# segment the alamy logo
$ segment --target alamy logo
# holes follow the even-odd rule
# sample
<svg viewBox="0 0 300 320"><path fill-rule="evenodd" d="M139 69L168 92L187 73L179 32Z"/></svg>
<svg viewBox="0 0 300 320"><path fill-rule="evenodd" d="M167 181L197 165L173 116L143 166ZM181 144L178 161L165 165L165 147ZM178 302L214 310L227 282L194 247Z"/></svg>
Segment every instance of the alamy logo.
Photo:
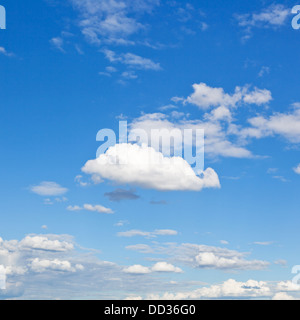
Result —
<svg viewBox="0 0 300 320"><path fill-rule="evenodd" d="M300 265L295 265L297 266L294 266L292 270L292 274L297 274L293 277L292 282L293 284L298 285L300 284Z"/></svg>
<svg viewBox="0 0 300 320"><path fill-rule="evenodd" d="M5 7L0 5L0 29L6 29L6 11Z"/></svg>
<svg viewBox="0 0 300 320"><path fill-rule="evenodd" d="M0 265L0 290L5 290L6 288L6 274L4 266Z"/></svg>
<svg viewBox="0 0 300 320"><path fill-rule="evenodd" d="M296 14L296 15L292 20L292 25L293 29L298 30L300 29L300 5L295 5L297 6L294 6L292 10L292 14Z"/></svg>
<svg viewBox="0 0 300 320"><path fill-rule="evenodd" d="M196 174L201 174L204 170L204 130L200 128L194 129L186 129L182 130L176 129L171 130L168 128L150 129L146 130L142 128L128 130L128 126L127 121L119 121L119 144L126 144L131 143L151 147L158 152L160 152L166 157L182 157L192 168ZM111 147L115 146L117 143L117 135L112 129L103 129L98 132L96 139L99 142L103 142L103 144L98 148L96 157L98 158L106 152ZM127 154L121 159L114 159L119 163L113 163L111 164L127 165ZM148 160L153 164L160 165L160 161L164 159L158 156Z"/></svg>

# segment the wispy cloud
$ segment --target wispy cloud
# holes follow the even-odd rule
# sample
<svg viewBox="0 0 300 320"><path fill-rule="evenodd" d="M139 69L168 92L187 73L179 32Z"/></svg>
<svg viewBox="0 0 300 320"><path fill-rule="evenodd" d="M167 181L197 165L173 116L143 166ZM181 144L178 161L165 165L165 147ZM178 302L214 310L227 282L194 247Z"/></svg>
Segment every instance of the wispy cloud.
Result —
<svg viewBox="0 0 300 320"><path fill-rule="evenodd" d="M265 246L269 246L275 243L272 241L266 241L264 242L254 242L255 245Z"/></svg>
<svg viewBox="0 0 300 320"><path fill-rule="evenodd" d="M0 56L1 54L8 57L12 57L15 55L12 53L7 51L4 47L0 47Z"/></svg>
<svg viewBox="0 0 300 320"><path fill-rule="evenodd" d="M142 57L131 53L120 54L120 55L116 54L115 52L111 50L105 49L103 52L108 60L113 63L118 62L126 65L132 68L144 70L152 70L157 71L161 70L161 67L159 63L154 63L151 59L145 58Z"/></svg>
<svg viewBox="0 0 300 320"><path fill-rule="evenodd" d="M100 2L96 0L70 0L76 10L78 10L80 16L79 25L83 34L89 42L94 44L111 43L123 45L130 45L135 43L129 37L135 34L140 30L144 28L144 25L138 20L141 15L147 13L151 13L152 9L159 4L159 0L142 0L138 1L122 0L104 0Z"/></svg>
<svg viewBox="0 0 300 320"><path fill-rule="evenodd" d="M128 238L138 236L149 238L155 238L158 236L174 236L178 235L178 232L174 230L170 230L167 229L163 230L157 230L150 232L138 230L132 230L124 232L119 232L117 235L120 237L126 237Z"/></svg>
<svg viewBox="0 0 300 320"><path fill-rule="evenodd" d="M293 169L295 173L300 175L300 164Z"/></svg>
<svg viewBox="0 0 300 320"><path fill-rule="evenodd" d="M263 9L259 12L235 15L236 20L237 19L239 26L243 28L245 33L243 40L246 40L252 37L252 30L255 28L277 28L281 27L285 25L291 12L291 8L289 8L282 4L273 4L268 7Z"/></svg>
<svg viewBox="0 0 300 320"><path fill-rule="evenodd" d="M66 52L65 51L63 48L64 43L64 39L61 37L55 37L51 39L50 42L55 48L62 52Z"/></svg>
<svg viewBox="0 0 300 320"><path fill-rule="evenodd" d="M262 116L258 115L257 117L251 118L248 121L251 127L245 128L240 132L241 136L245 137L249 137L259 139L264 137L268 137L278 135L283 137L292 143L300 143L300 103L295 103L292 110L290 112L282 113L274 113L268 117L269 116Z"/></svg>
<svg viewBox="0 0 300 320"><path fill-rule="evenodd" d="M30 189L32 192L41 196L59 196L64 194L68 192L68 189L63 187L55 182L50 182L44 181L46 182L41 182L39 185L31 186Z"/></svg>

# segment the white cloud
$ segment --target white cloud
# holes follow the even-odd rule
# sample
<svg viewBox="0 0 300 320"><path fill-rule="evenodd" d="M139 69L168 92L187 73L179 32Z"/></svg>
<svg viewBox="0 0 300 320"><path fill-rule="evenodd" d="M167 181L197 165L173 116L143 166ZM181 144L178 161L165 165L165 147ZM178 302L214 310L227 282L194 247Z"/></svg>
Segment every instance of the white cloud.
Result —
<svg viewBox="0 0 300 320"><path fill-rule="evenodd" d="M178 232L174 230L170 230L167 229L163 230L155 230L154 233L155 235L166 236L174 236L178 234Z"/></svg>
<svg viewBox="0 0 300 320"><path fill-rule="evenodd" d="M97 175L104 179L110 180L122 184L130 184L149 189L154 189L162 191L199 191L205 188L220 188L218 176L214 170L209 168L204 171L202 178L198 177L188 163L183 159L179 157L168 158L163 156L161 153L156 151L151 147L128 144L120 144L108 149L106 153L101 155L97 159L88 161L82 169L82 171L88 174Z"/></svg>
<svg viewBox="0 0 300 320"><path fill-rule="evenodd" d="M294 110L288 113L273 113L270 117L260 116L248 119L251 127L245 128L240 131L240 136L246 138L256 138L258 139L274 135L278 135L283 137L292 143L300 143L300 108L298 104L294 104Z"/></svg>
<svg viewBox="0 0 300 320"><path fill-rule="evenodd" d="M263 77L265 75L270 73L270 67L264 66L263 66L259 72L258 75L259 77Z"/></svg>
<svg viewBox="0 0 300 320"><path fill-rule="evenodd" d="M212 269L229 270L261 270L266 268L269 266L269 262L258 260L245 260L245 253L241 253L234 250L230 250L221 248L207 246L201 245L198 246L186 245L186 249L190 250L189 254L192 262L192 265L196 268ZM192 256L192 252L194 252L194 256Z"/></svg>
<svg viewBox="0 0 300 320"><path fill-rule="evenodd" d="M166 262L159 262L157 263L151 267L147 267L140 265L135 265L125 268L124 271L125 273L134 274L149 274L153 272L166 273L180 273L184 272L179 268L174 266L173 265Z"/></svg>
<svg viewBox="0 0 300 320"><path fill-rule="evenodd" d="M141 69L150 70L154 70L156 71L161 70L160 64L158 63L154 63L152 60L145 58L139 56L131 53L128 53L123 56L123 63L136 68Z"/></svg>
<svg viewBox="0 0 300 320"><path fill-rule="evenodd" d="M112 214L114 213L112 209L104 207L105 206L98 205L84 204L83 207L77 206L78 205L72 206L68 206L67 209L69 211L80 211L84 210L94 212L108 214Z"/></svg>
<svg viewBox="0 0 300 320"><path fill-rule="evenodd" d="M300 291L300 285L298 284L296 284L291 281L282 281L277 283L277 289L278 291L289 292L295 292Z"/></svg>
<svg viewBox="0 0 300 320"><path fill-rule="evenodd" d="M245 260L241 255L234 252L227 252L219 250L215 252L200 252L195 258L195 266L199 268L220 269L228 269L235 270L233 269L248 270L260 270L267 267L269 263L262 261L253 260L251 261Z"/></svg>
<svg viewBox="0 0 300 320"><path fill-rule="evenodd" d="M166 134L170 135L171 133L179 130L181 139L184 135L184 129L192 129L194 133L198 129L203 129L205 134L205 155L212 157L220 156L224 157L243 158L250 158L253 156L251 152L242 146L234 142L230 141L239 131L232 130L233 124L231 124L226 131L225 124L220 121L225 118L231 118L230 112L228 113L222 106L217 109L213 109L212 114L206 114L203 116L203 120L190 120L182 119L178 121L171 122L168 115L160 113L149 114L145 114L138 118L134 119L130 125L129 139L131 139L131 135L141 129L147 132L148 137L153 137L157 140L158 137L166 138ZM141 143L149 144L151 142L141 137ZM193 141L185 138L185 142L193 146ZM181 144L173 146L176 149L182 149L182 145ZM157 133L153 132L157 129Z"/></svg>
<svg viewBox="0 0 300 320"><path fill-rule="evenodd" d="M159 1L157 0L144 0L138 1L122 0L103 0L100 2L96 0L69 0L80 13L80 18L79 25L83 34L87 39L90 42L95 44L108 43L128 45L135 44L127 38L136 33L145 27L137 19L144 13L150 13L154 6L158 5Z"/></svg>
<svg viewBox="0 0 300 320"><path fill-rule="evenodd" d="M113 73L116 73L117 71L117 69L116 68L111 66L108 66L106 67L104 72L99 72L99 76L100 75L111 77Z"/></svg>
<svg viewBox="0 0 300 320"><path fill-rule="evenodd" d="M50 42L55 48L62 52L65 52L63 48L64 43L64 39L61 37L55 37L51 39Z"/></svg>
<svg viewBox="0 0 300 320"><path fill-rule="evenodd" d="M68 251L73 249L73 244L70 242L66 241L62 241L58 238L52 237L54 236L45 235L41 236L29 235L24 238L19 244L22 248L26 249L51 251L62 252Z"/></svg>
<svg viewBox="0 0 300 320"><path fill-rule="evenodd" d="M115 67L111 66L107 66L106 69L107 72L113 73L117 72L117 69Z"/></svg>
<svg viewBox="0 0 300 320"><path fill-rule="evenodd" d="M183 272L182 269L179 268L174 266L173 265L166 262L158 262L152 267L152 271L155 272L168 272L181 273Z"/></svg>
<svg viewBox="0 0 300 320"><path fill-rule="evenodd" d="M163 230L157 230L150 232L138 230L131 230L123 232L119 232L118 235L120 237L126 237L130 238L131 237L140 236L150 238L154 238L158 236L174 236L178 235L178 232L174 230L171 230L165 229Z"/></svg>
<svg viewBox="0 0 300 320"><path fill-rule="evenodd" d="M136 73L132 71L127 71L123 72L121 76L126 79L137 79L138 77Z"/></svg>
<svg viewBox="0 0 300 320"><path fill-rule="evenodd" d="M7 275L6 290L0 290L0 298L45 299L69 299L90 298L103 300L109 297L120 300L125 298L136 297L140 299L144 296L150 299L154 298L161 299L179 299L266 298L271 298L280 293L277 297L299 297L300 291L300 286L294 284L290 281L282 282L268 282L251 280L244 282L239 282L231 279L219 284L208 285L194 281L170 281L160 275L165 272L178 273L182 270L175 266L180 263L188 264L195 253L195 246L184 246L178 247L174 244L168 244L168 250L156 249L151 252L170 255L170 259L157 262L156 258L154 264L147 267L140 265L125 267L106 261L102 261L94 254L99 251L83 248L74 242L73 237L66 235L30 235L22 240L4 240L0 237L0 265ZM199 286L196 290L195 285Z"/></svg>
<svg viewBox="0 0 300 320"><path fill-rule="evenodd" d="M138 252L147 254L148 253L153 253L154 251L151 247L151 246L143 244L136 244L138 245L134 245L126 246L127 251L128 250L136 251Z"/></svg>
<svg viewBox="0 0 300 320"><path fill-rule="evenodd" d="M264 90L256 88L255 87L253 91L249 91L249 88L247 86L243 87L236 87L233 94L226 94L223 88L217 88L211 87L204 83L200 83L193 85L194 92L184 100L184 103L187 103L195 105L202 109L207 109L213 107L234 107L238 104L252 104L261 105L266 104L272 100L272 96L270 91L265 89Z"/></svg>
<svg viewBox="0 0 300 320"><path fill-rule="evenodd" d="M220 243L224 245L228 245L229 243L229 242L225 240L221 240Z"/></svg>
<svg viewBox="0 0 300 320"><path fill-rule="evenodd" d="M272 95L270 91L265 89L263 90L255 87L254 90L254 91L246 93L244 96L243 101L248 104L250 104L261 105L269 103L272 99Z"/></svg>
<svg viewBox="0 0 300 320"><path fill-rule="evenodd" d="M124 269L125 274L126 273L133 274L147 274L151 273L151 269L147 267L145 267L141 265L134 265Z"/></svg>
<svg viewBox="0 0 300 320"><path fill-rule="evenodd" d="M270 241L265 241L267 242L254 242L255 245L268 246L272 245L274 242Z"/></svg>
<svg viewBox="0 0 300 320"><path fill-rule="evenodd" d="M227 271L244 270L261 270L266 269L269 265L268 261L256 260L249 260L245 258L250 254L224 248L211 246L185 243L187 244L175 245L168 245L164 247L154 247L153 250L158 253L163 253L171 256L174 262L187 265L194 268L207 269L215 269Z"/></svg>
<svg viewBox="0 0 300 320"><path fill-rule="evenodd" d="M166 293L161 296L157 295L149 295L146 299L153 300L159 299L162 300L186 300L207 299L230 298L243 298L267 297L271 295L272 293L269 287L266 282L260 281L250 280L246 282L239 282L233 279L230 279L219 285L213 285L209 287L203 287L194 291L186 292L170 293Z"/></svg>
<svg viewBox="0 0 300 320"><path fill-rule="evenodd" d="M115 224L113 225L117 227L122 227L127 224L129 224L129 222L125 220L121 220L119 221Z"/></svg>
<svg viewBox="0 0 300 320"><path fill-rule="evenodd" d="M30 189L32 192L37 194L41 196L57 196L65 194L68 190L69 189L65 188L54 182L42 182L38 185L30 187Z"/></svg>
<svg viewBox="0 0 300 320"><path fill-rule="evenodd" d="M86 187L90 185L90 183L85 181L83 181L83 176L81 175L77 175L74 180L78 185L82 187Z"/></svg>
<svg viewBox="0 0 300 320"><path fill-rule="evenodd" d="M245 41L252 37L252 30L255 28L268 28L277 29L285 25L288 20L288 18L291 13L291 9L282 4L273 4L266 8L265 8L260 12L248 14L239 14L235 15L236 20L237 19L239 26L243 28L245 34L242 38L243 41Z"/></svg>
<svg viewBox="0 0 300 320"><path fill-rule="evenodd" d="M276 293L274 297L273 296L272 300L295 300L295 298L291 296L284 292L278 292L280 293Z"/></svg>
<svg viewBox="0 0 300 320"><path fill-rule="evenodd" d="M38 258L36 258L32 260L31 264L31 268L34 272L41 273L52 270L54 271L71 272L75 272L78 270L83 270L84 266L77 264L79 265L72 266L72 265L69 261L56 259L52 260L42 260Z"/></svg>
<svg viewBox="0 0 300 320"><path fill-rule="evenodd" d="M81 211L82 209L82 207L76 205L74 206L68 206L67 209L69 211Z"/></svg>
<svg viewBox="0 0 300 320"><path fill-rule="evenodd" d="M139 301L143 300L141 296L130 296L128 297L127 297L123 300L128 301Z"/></svg>
<svg viewBox="0 0 300 320"><path fill-rule="evenodd" d="M273 262L277 265L283 266L283 267L287 266L287 261L282 259L280 259Z"/></svg>
<svg viewBox="0 0 300 320"><path fill-rule="evenodd" d="M0 47L0 54L1 54L8 57L13 57L14 55L14 54L7 51L4 47Z"/></svg>
<svg viewBox="0 0 300 320"><path fill-rule="evenodd" d="M144 70L152 70L157 71L161 70L161 67L159 63L155 63L150 59L146 58L130 53L122 54L118 55L113 51L107 49L103 50L103 51L106 57L109 61L114 63L117 62L124 64L132 68ZM131 76L135 76L135 74L131 72L130 71ZM129 73L130 72L127 72L127 78Z"/></svg>
<svg viewBox="0 0 300 320"><path fill-rule="evenodd" d="M249 253L238 252L238 251L225 248L203 245L185 243L185 244L178 245L175 243L170 243L162 246L157 244L150 246L144 247L144 245L134 245L126 247L129 250L135 250L142 253L148 253L161 254L170 256L170 262L177 264L183 264L196 269L209 269L222 270L226 272L234 272L238 270L244 271L245 270L265 270L270 264L269 262L261 260L254 260L246 259Z"/></svg>
<svg viewBox="0 0 300 320"><path fill-rule="evenodd" d="M94 205L94 206L89 204L85 204L84 207L85 210L95 212L102 213L111 214L114 212L111 209L104 207L100 205Z"/></svg>
<svg viewBox="0 0 300 320"><path fill-rule="evenodd" d="M2 270L5 270L7 277L6 290L0 290L0 299L19 297L23 299L65 299L92 298L107 299L108 295L117 299L122 299L128 296L128 292L134 292L143 291L149 292L154 286L167 289L170 285L159 277L147 277L147 268L143 270L136 269L135 272L142 273L138 281L134 281L132 274L124 272L124 267L110 262L99 260L95 254L100 251L96 250L83 248L82 246L75 244L71 236L63 235L30 235L35 241L21 240L4 240L0 237L0 265ZM37 240L41 236L43 240ZM134 272L132 268L128 272ZM149 268L150 273L154 272ZM54 243L55 239L59 242Z"/></svg>
<svg viewBox="0 0 300 320"><path fill-rule="evenodd" d="M228 120L229 122L232 120L232 116L231 112L228 108L224 106L220 106L213 110L212 111L211 113L207 118L211 119L213 121L224 120Z"/></svg>
<svg viewBox="0 0 300 320"><path fill-rule="evenodd" d="M256 27L264 28L273 27L279 27L284 25L287 21L288 16L291 14L291 10L283 5L281 4L275 4L263 9L261 12L257 13L248 14L240 15L236 15L240 26L249 28Z"/></svg>
<svg viewBox="0 0 300 320"><path fill-rule="evenodd" d="M212 107L216 107L222 105L228 106L236 104L240 99L240 93L237 92L233 95L225 94L223 88L214 88L210 87L204 83L193 84L194 93L189 96L185 101L187 103L193 104L201 108L206 109Z"/></svg>
<svg viewBox="0 0 300 320"><path fill-rule="evenodd" d="M297 174L300 174L300 163L298 166L294 168L294 172Z"/></svg>

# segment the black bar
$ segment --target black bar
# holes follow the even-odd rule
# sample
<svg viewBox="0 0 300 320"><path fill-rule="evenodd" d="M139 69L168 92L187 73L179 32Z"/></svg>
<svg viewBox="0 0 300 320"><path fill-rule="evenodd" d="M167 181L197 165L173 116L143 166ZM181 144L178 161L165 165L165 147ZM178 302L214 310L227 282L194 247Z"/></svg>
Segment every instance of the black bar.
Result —
<svg viewBox="0 0 300 320"><path fill-rule="evenodd" d="M223 300L205 301L200 301L0 301L0 309L2 312L7 310L11 315L19 309L17 307L19 303L23 314L30 313L38 307L40 311L48 316L57 316L66 313L69 317L71 313L78 316L83 313L83 319L159 319L167 318L171 319L175 318L180 319L201 319L213 317L219 314L223 317L226 315L231 317L240 319L246 316L256 318L264 312L276 311L276 307L282 311L282 302L278 301L269 301ZM255 304L259 304L260 308L256 308ZM289 305L288 309L291 310Z"/></svg>

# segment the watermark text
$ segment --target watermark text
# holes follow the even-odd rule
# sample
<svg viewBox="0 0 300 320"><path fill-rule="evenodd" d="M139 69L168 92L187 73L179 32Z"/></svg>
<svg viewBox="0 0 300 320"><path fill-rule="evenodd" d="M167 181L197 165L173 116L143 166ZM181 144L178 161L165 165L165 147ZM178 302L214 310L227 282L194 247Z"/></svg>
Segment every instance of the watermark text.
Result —
<svg viewBox="0 0 300 320"><path fill-rule="evenodd" d="M0 5L0 29L6 29L6 10L4 6Z"/></svg>

